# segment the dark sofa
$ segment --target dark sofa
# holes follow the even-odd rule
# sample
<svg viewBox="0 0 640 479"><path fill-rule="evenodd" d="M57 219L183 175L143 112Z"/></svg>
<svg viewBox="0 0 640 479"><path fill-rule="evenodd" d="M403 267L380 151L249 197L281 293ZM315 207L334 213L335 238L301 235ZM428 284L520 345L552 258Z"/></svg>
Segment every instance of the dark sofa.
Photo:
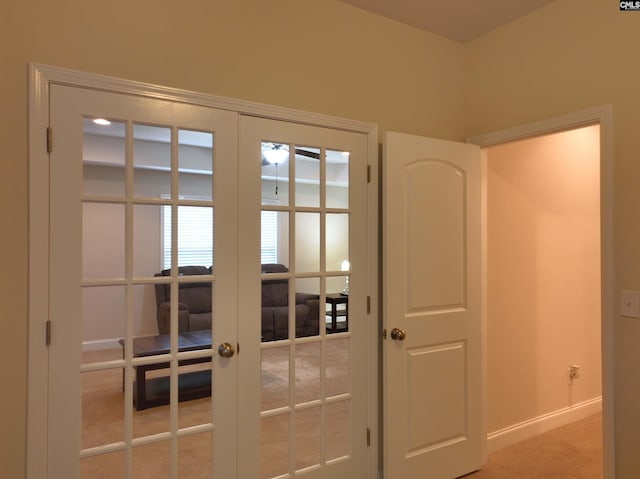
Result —
<svg viewBox="0 0 640 479"><path fill-rule="evenodd" d="M288 335L288 279L265 279L262 283L261 332L263 341L286 339ZM197 282L195 283L181 283L179 287L178 310L178 332L207 329L211 329L212 313L212 295L210 282ZM296 337L317 335L319 330L319 295L295 292ZM168 334L170 326L170 284L155 284L158 329L160 334ZM211 268L202 266L185 266L179 268L179 273L190 276L212 274ZM262 264L262 273L287 273L287 268L280 264ZM170 270L164 270L154 276L158 277L170 275Z"/></svg>

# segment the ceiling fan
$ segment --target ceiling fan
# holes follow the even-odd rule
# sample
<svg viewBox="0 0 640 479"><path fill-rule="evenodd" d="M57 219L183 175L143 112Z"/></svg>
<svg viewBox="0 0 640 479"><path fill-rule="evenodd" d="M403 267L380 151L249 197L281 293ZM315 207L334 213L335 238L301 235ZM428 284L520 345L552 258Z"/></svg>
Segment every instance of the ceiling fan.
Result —
<svg viewBox="0 0 640 479"><path fill-rule="evenodd" d="M278 165L287 159L289 155L289 145L277 143L263 143L262 146L261 166L272 165ZM295 155L302 156L313 159L318 160L320 159L320 153L319 153L294 146L294 151Z"/></svg>

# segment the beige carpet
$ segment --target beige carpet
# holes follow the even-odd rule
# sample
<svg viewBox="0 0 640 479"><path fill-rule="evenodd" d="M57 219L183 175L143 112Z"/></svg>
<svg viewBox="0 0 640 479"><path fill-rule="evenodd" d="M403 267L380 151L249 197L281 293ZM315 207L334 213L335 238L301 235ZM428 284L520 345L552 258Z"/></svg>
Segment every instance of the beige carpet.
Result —
<svg viewBox="0 0 640 479"><path fill-rule="evenodd" d="M488 463L482 470L466 476L465 479L602 479L601 416L596 415L490 454ZM124 414L121 373L118 369L83 374L82 447L87 448L121 440L124 436ZM261 433L262 477L269 478L285 472L288 466L289 415L263 419ZM285 348L263 350L262 383L262 410L285 406L289 399L289 359ZM178 440L178 459L179 477L193 479L210 478L213 445L211 433L201 433ZM319 408L312 408L297 414L293 440L299 445L294 462L297 469L319 462L321 416ZM319 345L312 343L298 350L296 357L295 398L298 403L320 398ZM169 477L169 442L133 448L133 476L137 479L161 479ZM343 425L348 422L348 402L340 402L326 408L324 412L326 453L329 458L340 457L349 451L348 431ZM346 364L349 346L341 340L328 342L325 392L327 396L347 392L349 380ZM82 479L121 479L124 475L124 453L119 452L81 460ZM133 437L140 437L169 430L169 407L161 406L133 412ZM212 410L209 398L179 403L179 428L211 422ZM84 358L85 362L100 361L119 357L121 351L91 353Z"/></svg>
<svg viewBox="0 0 640 479"><path fill-rule="evenodd" d="M348 400L325 405L324 412L318 406L295 412L295 427L290 435L290 413L263 419L261 425L261 450L263 478L271 478L287 472L289 465L289 443L294 442L297 446L293 463L296 470L320 463L321 442L324 438L326 459L334 459L348 454L350 445L347 426L350 422ZM106 370L82 374L82 449L121 441L124 437L124 408L121 370ZM324 381L321 385L320 362L320 343L307 343L296 346L295 365L295 383L292 387L296 404L320 399L324 388L324 398L349 392L348 358L349 354L348 338L326 341ZM262 384L261 397L262 411L289 405L289 355L286 346L262 350ZM178 442L178 463L179 477L191 479L210 478L213 446L212 434L208 432L180 438ZM169 470L170 443L164 441L150 445L134 447L132 460L133 476L137 479L161 479L170 477ZM85 458L81 462L81 479L122 479L125 475L125 455L121 452ZM169 406L161 406L133 412L133 437L137 438L169 431ZM179 403L178 422L180 428L212 422L212 412L210 397ZM84 363L121 358L121 350L85 353ZM206 363L182 368L181 372L210 367ZM149 377L168 374L166 370L147 373ZM323 439L319 434L323 420L325 433Z"/></svg>
<svg viewBox="0 0 640 479"><path fill-rule="evenodd" d="M488 464L480 471L464 476L464 479L603 479L602 452L602 415L597 414L497 451L489 456Z"/></svg>

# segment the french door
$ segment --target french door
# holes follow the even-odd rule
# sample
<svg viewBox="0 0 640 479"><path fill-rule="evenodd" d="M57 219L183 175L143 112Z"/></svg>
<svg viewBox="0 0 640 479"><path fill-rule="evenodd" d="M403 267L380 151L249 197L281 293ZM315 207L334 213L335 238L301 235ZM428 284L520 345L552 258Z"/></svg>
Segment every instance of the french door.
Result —
<svg viewBox="0 0 640 479"><path fill-rule="evenodd" d="M234 112L142 97L51 84L50 123L55 136L50 157L49 315L51 338L48 350L47 477L184 478L366 477L367 382L356 378L366 377L367 283L366 135L241 116ZM340 303L331 314L332 301Z"/></svg>

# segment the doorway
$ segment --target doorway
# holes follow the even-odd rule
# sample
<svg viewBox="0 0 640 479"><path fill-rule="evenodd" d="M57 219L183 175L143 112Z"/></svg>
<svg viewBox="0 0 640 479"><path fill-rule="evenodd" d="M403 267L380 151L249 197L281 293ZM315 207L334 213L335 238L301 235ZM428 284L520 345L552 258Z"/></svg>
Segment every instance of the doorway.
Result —
<svg viewBox="0 0 640 479"><path fill-rule="evenodd" d="M367 361L370 336L366 296L376 281L366 232L373 228L367 177L369 138L365 133L324 126L299 125L244 116L238 112L156 98L151 94L115 93L118 82L98 79L96 89L46 84L47 102L39 116L56 131L50 170L39 170L32 183L45 186L35 194L34 218L46 246L31 252L42 260L30 276L46 279L32 290L33 312L30 328L47 330L44 341L34 332L30 352L30 411L42 411L30 415L30 477L95 477L95 471L107 472L113 477L236 477L272 477L304 473L309 477L363 477L377 456L361 433L376 410L370 406ZM287 150L275 180L265 158L274 143ZM261 202L275 188L284 200L279 203ZM332 318L328 313L329 299L342 305ZM268 229L264 216L275 216ZM238 130L245 131L239 145Z"/></svg>
<svg viewBox="0 0 640 479"><path fill-rule="evenodd" d="M491 160L491 147L498 145L507 149L512 142L531 141L544 135L565 132L575 135L586 134L591 129L592 151L598 156L599 164L597 171L599 177L591 196L600 200L598 220L592 240L600 243L594 254L599 268L600 285L589 299L591 320L594 325L589 334L591 347L596 350L595 357L602 359L600 364L587 360L593 376L574 379L569 378L569 369L574 363L553 366L556 371L548 374L564 393L562 397L565 405L555 406L546 415L533 412L519 420L512 420L511 425L489 434L489 449L495 450L513 443L602 410L603 417L604 477L613 477L613 389L612 334L613 306L611 301L612 287L612 232L610 223L612 207L612 192L611 109L607 105L543 121L471 138L469 142L486 147ZM520 367L518 374L525 375L536 372L517 364L516 369ZM602 397L598 396L598 387L600 368ZM563 176L558 174L551 176L551 183L555 182ZM583 340L586 333L582 330L575 334ZM525 296L529 293L521 288L518 294ZM513 347L512 341L503 347ZM556 358L556 363L568 361ZM549 393L543 388L539 394ZM584 250L584 243L577 248ZM563 265L562 257L557 266ZM509 406L509 411L514 412L513 406ZM581 379L588 379L584 383L580 383ZM536 349L530 343L529 349ZM512 250L520 245L512 245ZM566 284L561 287L571 289ZM559 393L557 387L553 394ZM599 304L594 303L594 296ZM521 326L526 329L526 323ZM547 400L553 395L549 394Z"/></svg>
<svg viewBox="0 0 640 479"><path fill-rule="evenodd" d="M553 427L597 409L601 397L600 212L599 185L599 126L595 125L487 148L487 317L488 429L491 440L505 444L508 434L520 438L513 425L535 422L542 433L546 422Z"/></svg>

